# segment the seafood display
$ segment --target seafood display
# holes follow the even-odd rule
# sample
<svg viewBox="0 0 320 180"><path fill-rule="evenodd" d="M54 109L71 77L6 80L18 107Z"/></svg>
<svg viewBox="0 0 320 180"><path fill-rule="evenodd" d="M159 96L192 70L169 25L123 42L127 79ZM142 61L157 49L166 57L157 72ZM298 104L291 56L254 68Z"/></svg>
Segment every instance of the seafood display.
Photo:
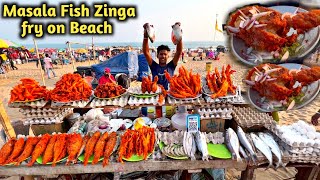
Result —
<svg viewBox="0 0 320 180"><path fill-rule="evenodd" d="M67 148L68 158L66 164L67 165L69 165L71 163L75 164L77 156L80 151L83 141L83 140L80 134L79 134L73 133L75 134L70 134L67 141Z"/></svg>
<svg viewBox="0 0 320 180"><path fill-rule="evenodd" d="M202 153L202 160L204 160L208 161L209 160L208 157L209 159L208 150L206 139L206 134L203 132L199 132L199 131L195 133L195 139L197 146L198 150Z"/></svg>
<svg viewBox="0 0 320 180"><path fill-rule="evenodd" d="M270 8L261 6L247 6L242 8L241 8L231 14L227 23L227 28L229 33L242 40L248 48L247 50L242 50L242 57L246 58L246 60L253 64L261 63L265 58L263 56L267 57L274 56L271 58L280 59L283 61L287 60L289 56L294 56L300 53L307 44L309 44L317 39L317 35L314 35L313 39L307 39L311 42L304 42L303 39L308 40L303 36L308 32L320 25L320 20L319 18L320 10L314 10L306 11L299 8L291 7L296 9L294 13L285 12L281 13L274 8ZM237 53L241 53L239 50Z"/></svg>
<svg viewBox="0 0 320 180"><path fill-rule="evenodd" d="M90 138L87 143L85 147L84 161L84 165L85 167L88 163L88 161L90 157L94 152L95 146L99 139L101 134L100 131L98 131L94 133Z"/></svg>
<svg viewBox="0 0 320 180"><path fill-rule="evenodd" d="M144 126L143 127L137 130L132 130L128 129L121 137L121 140L118 153L118 161L123 163L123 158L127 159L131 158L132 155L135 155L142 156L145 161L149 155L147 154L153 153L156 140L155 137L155 129Z"/></svg>
<svg viewBox="0 0 320 180"><path fill-rule="evenodd" d="M226 144L228 148L231 152L232 156L232 160L233 159L239 162L242 161L242 160L239 153L240 145L239 140L237 135L232 128L228 128L226 131L225 139L226 143Z"/></svg>
<svg viewBox="0 0 320 180"><path fill-rule="evenodd" d="M32 153L31 158L31 159L27 165L30 166L32 166L36 161L36 159L44 153L51 137L49 134L45 134L45 136L44 134L36 145Z"/></svg>
<svg viewBox="0 0 320 180"><path fill-rule="evenodd" d="M18 102L18 101L23 102L33 101L41 99L47 99L48 95L48 91L45 86L40 86L38 82L33 79L29 78L22 78L24 79L20 79L21 83L21 84L16 85L10 92L10 98L9 103Z"/></svg>
<svg viewBox="0 0 320 180"><path fill-rule="evenodd" d="M70 74L70 73L62 76L62 77L56 84L54 89L50 91L50 98L52 101L59 102L67 102L83 100L88 100L92 93L92 89L90 85L78 74Z"/></svg>
<svg viewBox="0 0 320 180"><path fill-rule="evenodd" d="M250 133L250 136L253 142L255 147L268 159L269 163L268 168L273 167L273 166L272 162L273 164L272 153L270 147L261 139L256 134L252 133Z"/></svg>
<svg viewBox="0 0 320 180"><path fill-rule="evenodd" d="M179 68L179 75L174 75L172 78L169 73L165 71L165 76L169 82L170 84L170 88L168 92L168 94L174 97L175 98L194 98L198 96L200 94L201 90L201 82L200 75L198 74L193 74L192 71L187 71L187 69L183 66Z"/></svg>
<svg viewBox="0 0 320 180"><path fill-rule="evenodd" d="M158 88L157 81L158 83L158 76L155 76L153 82L152 81L150 74L148 77L143 77L142 80L141 87L142 93L147 93L145 92L152 93L156 93L156 92Z"/></svg>
<svg viewBox="0 0 320 180"><path fill-rule="evenodd" d="M281 109L285 108L289 110L295 106L301 104L306 99L310 99L313 91L318 91L320 85L318 81L320 78L320 67L316 66L309 69L309 68L299 70L290 68L290 71L287 67L271 64L262 64L250 70L245 80L244 80L250 87L252 89L258 93L260 97L260 102L252 102L264 110L268 110ZM312 89L311 85L315 86L313 90ZM296 65L300 67L300 65Z"/></svg>
<svg viewBox="0 0 320 180"><path fill-rule="evenodd" d="M148 23L143 27L146 29L147 34L149 38L152 43L155 41L155 30L153 25Z"/></svg>
<svg viewBox="0 0 320 180"><path fill-rule="evenodd" d="M103 158L104 156L103 163L103 167L104 167L109 164L109 159L111 155L115 150L117 147L117 141L118 143L117 134L114 132L112 132L108 137L106 144L105 149L103 153Z"/></svg>
<svg viewBox="0 0 320 180"><path fill-rule="evenodd" d="M177 45L182 39L182 34L181 23L178 22L176 23L173 25L172 24L172 28L171 39L174 45Z"/></svg>
<svg viewBox="0 0 320 180"><path fill-rule="evenodd" d="M184 134L183 139L183 143L184 151L187 155L187 156L191 158L191 160L196 160L196 159L195 155L197 150L197 146L195 141L194 134L191 132L189 132L185 131Z"/></svg>
<svg viewBox="0 0 320 180"><path fill-rule="evenodd" d="M237 129L237 134L241 145L249 152L250 156L254 163L258 160L257 157L256 153L254 152L253 148L250 143L241 127L239 125ZM243 155L246 153L243 153L244 149L241 154ZM242 147L240 145L240 151Z"/></svg>
<svg viewBox="0 0 320 180"><path fill-rule="evenodd" d="M1 157L0 158L0 163L1 165L5 163L10 155L13 149L16 142L16 139L11 139L1 148L0 153Z"/></svg>
<svg viewBox="0 0 320 180"><path fill-rule="evenodd" d="M210 73L212 72L208 71L206 76L205 83L207 85L203 86L203 88L204 92L211 95L209 96L213 99L226 96L228 93L232 93L230 94L235 95L236 93L236 86L234 86L232 82L231 75L233 73L237 71L233 70L232 70L230 65L227 65L226 69L223 65L221 72L220 74L217 67L216 67L214 72Z"/></svg>
<svg viewBox="0 0 320 180"><path fill-rule="evenodd" d="M95 88L94 95L98 98L110 98L117 97L121 95L127 91L121 86L113 83L107 83L105 84L99 84L96 89Z"/></svg>

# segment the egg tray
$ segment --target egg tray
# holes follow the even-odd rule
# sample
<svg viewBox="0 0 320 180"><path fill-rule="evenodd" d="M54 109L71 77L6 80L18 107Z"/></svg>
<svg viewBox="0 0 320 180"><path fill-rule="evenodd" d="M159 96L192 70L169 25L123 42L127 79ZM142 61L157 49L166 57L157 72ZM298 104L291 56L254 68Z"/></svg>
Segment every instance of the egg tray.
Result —
<svg viewBox="0 0 320 180"><path fill-rule="evenodd" d="M223 103L240 104L245 104L245 100L241 94L241 87L239 86L237 86L236 90L236 94L228 94L227 96L215 98L213 100L210 95L211 95L211 93L209 89L206 84L206 80L205 83L205 84L202 89L203 90L204 98L207 103Z"/></svg>
<svg viewBox="0 0 320 180"><path fill-rule="evenodd" d="M24 115L31 113L48 113L46 112L55 113L60 113L58 112L62 111L63 108L22 108L18 111L20 112Z"/></svg>
<svg viewBox="0 0 320 180"><path fill-rule="evenodd" d="M307 147L292 147L288 145L284 142L282 141L278 141L278 142L283 148L284 149L289 152L292 153L299 154L303 154L305 155L315 153L320 153L320 149L319 145L318 147L311 146Z"/></svg>
<svg viewBox="0 0 320 180"><path fill-rule="evenodd" d="M234 119L237 123L239 125L242 127L265 126L268 130L269 129L276 125L276 123L273 119L271 115L270 117L267 113L263 113L256 110L252 108L248 107L235 107L234 106L232 115Z"/></svg>
<svg viewBox="0 0 320 180"><path fill-rule="evenodd" d="M158 99L159 101L159 95L155 96L146 98L137 97L133 96L130 96L128 101L128 105L132 106L149 105L157 105L161 106L165 104L165 99L164 99L162 104L159 104Z"/></svg>
<svg viewBox="0 0 320 180"><path fill-rule="evenodd" d="M97 108L95 107L110 106L118 106L123 107L128 104L128 102L129 94L127 93L119 97L115 98L106 99L100 98L95 98L91 101L90 106L90 107Z"/></svg>
<svg viewBox="0 0 320 180"><path fill-rule="evenodd" d="M62 123L64 118L68 115L74 112L72 111L74 110L70 110L68 111L67 111L60 113L53 117L49 117L35 118L25 118L23 122L24 125L43 124L43 125L48 124L57 124Z"/></svg>
<svg viewBox="0 0 320 180"><path fill-rule="evenodd" d="M312 141L308 140L305 140L298 143L299 142L294 141L290 141L285 138L282 133L277 130L274 130L272 131L276 138L278 142L283 143L291 150L292 149L309 148L309 147L316 148L320 149L320 139L316 139Z"/></svg>
<svg viewBox="0 0 320 180"><path fill-rule="evenodd" d="M203 103L204 103L204 101L202 97L201 96L197 98L191 99L179 99L168 96L167 97L167 102L168 104L177 105L183 105L188 104L199 105Z"/></svg>
<svg viewBox="0 0 320 180"><path fill-rule="evenodd" d="M86 107L86 105L91 101L89 100L78 100L80 101L64 102L58 102L52 101L51 103L51 107L61 107L65 106L77 108L82 108Z"/></svg>
<svg viewBox="0 0 320 180"><path fill-rule="evenodd" d="M54 112L46 111L37 110L32 109L30 112L30 109L28 114L27 111L22 112L22 113L25 117L26 118L40 118L51 117L55 117L60 114L65 112L69 112L73 111L73 108L65 108L61 109L58 109L58 110Z"/></svg>
<svg viewBox="0 0 320 180"><path fill-rule="evenodd" d="M224 133L223 132L219 132L213 133L209 132L211 133L206 133L206 142L208 143L219 144L223 144L225 141Z"/></svg>
<svg viewBox="0 0 320 180"><path fill-rule="evenodd" d="M28 107L37 108L41 108L45 106L45 105L49 102L43 99L39 100L30 102L13 102L8 104L9 107L13 108Z"/></svg>
<svg viewBox="0 0 320 180"><path fill-rule="evenodd" d="M129 94L144 95L152 95L159 94L161 93L161 89L158 85L157 88L156 92L144 92L143 94L141 87L142 86L136 86L134 87L129 87L127 92L131 93Z"/></svg>
<svg viewBox="0 0 320 180"><path fill-rule="evenodd" d="M200 115L202 120L203 119L219 118L226 119L232 119L232 117L231 113L233 112L232 107L232 105L228 104L230 105L222 104L223 105L217 104L211 104L213 105L203 106L197 107L197 111Z"/></svg>

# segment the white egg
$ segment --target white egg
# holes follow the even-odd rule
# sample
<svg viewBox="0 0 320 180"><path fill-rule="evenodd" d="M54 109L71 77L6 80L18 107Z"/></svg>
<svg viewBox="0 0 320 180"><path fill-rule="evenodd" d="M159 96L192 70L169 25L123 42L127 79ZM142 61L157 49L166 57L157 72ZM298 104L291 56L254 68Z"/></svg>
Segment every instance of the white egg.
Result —
<svg viewBox="0 0 320 180"><path fill-rule="evenodd" d="M310 132L306 132L308 133L306 134L309 140L310 138L312 140L316 138L316 134L314 132L308 131Z"/></svg>
<svg viewBox="0 0 320 180"><path fill-rule="evenodd" d="M316 139L319 139L320 141L320 133L318 132L316 132L315 135L316 135Z"/></svg>
<svg viewBox="0 0 320 180"><path fill-rule="evenodd" d="M307 132L307 130L305 128L301 127L300 130L301 135L302 134L306 134Z"/></svg>

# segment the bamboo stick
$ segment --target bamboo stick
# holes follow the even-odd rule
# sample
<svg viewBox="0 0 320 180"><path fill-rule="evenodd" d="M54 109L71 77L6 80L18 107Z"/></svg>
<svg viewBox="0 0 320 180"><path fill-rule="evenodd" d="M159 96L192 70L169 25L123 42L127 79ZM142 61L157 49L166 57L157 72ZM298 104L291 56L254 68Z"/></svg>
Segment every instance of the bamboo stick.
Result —
<svg viewBox="0 0 320 180"><path fill-rule="evenodd" d="M39 67L40 73L42 78L43 86L45 86L45 81L44 76L42 71L42 67L39 54L38 47L35 39L33 39L36 52L38 60L38 65L41 65Z"/></svg>

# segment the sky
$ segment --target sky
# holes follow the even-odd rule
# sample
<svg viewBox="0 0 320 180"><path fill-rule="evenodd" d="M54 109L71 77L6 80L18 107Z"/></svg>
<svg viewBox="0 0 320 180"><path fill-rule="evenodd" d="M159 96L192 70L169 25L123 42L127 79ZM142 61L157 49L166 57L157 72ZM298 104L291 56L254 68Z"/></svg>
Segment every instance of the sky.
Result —
<svg viewBox="0 0 320 180"><path fill-rule="evenodd" d="M270 0L196 0L137 0L112 0L108 1L100 1L108 3L108 6L119 5L135 5L138 16L135 18L130 18L124 22L120 22L115 19L110 20L113 24L113 35L94 35L94 41L98 43L111 42L138 42L142 41L143 35L143 24L147 22L154 25L156 32L156 41L171 41L171 26L176 22L181 22L181 26L183 30L183 37L184 41L214 41L214 31L216 16L218 13L218 20L219 24L225 23L227 15L236 8L251 3L257 3L270 2ZM1 9L0 25L0 38L10 40L22 44L33 44L33 35L20 39L20 18L3 19ZM37 40L38 43L46 44L49 43L63 43L67 41L73 41L83 43L91 43L92 35L83 36L79 35L71 36L66 34L58 36L46 35L42 38ZM32 18L31 22L68 22L69 18L42 19ZM18 5L39 5L44 1L38 0L18 0ZM216 35L216 41L224 41L227 35L217 32ZM47 3L53 6L58 6L58 3L66 2L68 1L48 0ZM86 4L90 6L98 1L86 0ZM80 20L94 22L101 21L101 19L93 19ZM3 3L11 3L14 1L8 0L0 0L2 6ZM84 1L77 1L72 1L76 4Z"/></svg>

